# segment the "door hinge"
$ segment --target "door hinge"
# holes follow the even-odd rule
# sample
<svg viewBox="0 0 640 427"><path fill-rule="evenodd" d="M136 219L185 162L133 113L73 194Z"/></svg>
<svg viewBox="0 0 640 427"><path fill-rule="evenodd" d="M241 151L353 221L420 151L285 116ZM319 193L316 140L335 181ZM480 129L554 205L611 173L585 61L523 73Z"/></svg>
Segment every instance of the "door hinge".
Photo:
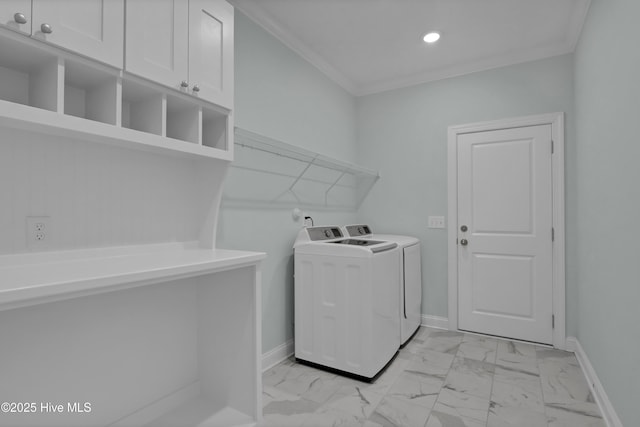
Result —
<svg viewBox="0 0 640 427"><path fill-rule="evenodd" d="M555 315L552 315L552 329L555 328Z"/></svg>
<svg viewBox="0 0 640 427"><path fill-rule="evenodd" d="M555 153L554 152L554 142L555 141L551 140L551 154Z"/></svg>
<svg viewBox="0 0 640 427"><path fill-rule="evenodd" d="M552 242L555 241L555 231L553 227L552 228L551 236L552 238Z"/></svg>

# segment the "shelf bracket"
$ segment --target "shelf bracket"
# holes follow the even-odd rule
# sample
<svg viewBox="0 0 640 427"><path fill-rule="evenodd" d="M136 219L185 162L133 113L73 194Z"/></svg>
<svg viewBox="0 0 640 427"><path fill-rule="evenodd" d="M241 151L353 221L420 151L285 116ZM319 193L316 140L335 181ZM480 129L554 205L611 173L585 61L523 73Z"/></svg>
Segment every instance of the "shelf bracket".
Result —
<svg viewBox="0 0 640 427"><path fill-rule="evenodd" d="M344 176L347 172L346 170L343 170L339 177L337 178L325 192L325 206L329 205L328 204L328 194L337 184Z"/></svg>
<svg viewBox="0 0 640 427"><path fill-rule="evenodd" d="M298 196L296 194L293 190L296 184L297 184L307 171L314 163L317 157L317 155L311 159L303 170L295 179L293 183L289 186L290 187L271 201L276 201L286 194L286 193L291 192L296 199L299 203L302 203Z"/></svg>

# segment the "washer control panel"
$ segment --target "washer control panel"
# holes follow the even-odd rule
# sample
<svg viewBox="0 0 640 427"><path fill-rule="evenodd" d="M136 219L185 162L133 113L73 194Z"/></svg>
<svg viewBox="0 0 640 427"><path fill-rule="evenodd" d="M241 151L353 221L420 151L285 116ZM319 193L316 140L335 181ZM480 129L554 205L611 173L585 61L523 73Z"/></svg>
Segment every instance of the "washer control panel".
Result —
<svg viewBox="0 0 640 427"><path fill-rule="evenodd" d="M371 234L371 230L369 226L365 224L362 224L358 225L352 225L346 226L347 235L351 237L362 236Z"/></svg>
<svg viewBox="0 0 640 427"><path fill-rule="evenodd" d="M344 237L339 227L331 226L321 226L319 227L307 227L308 234L311 241L316 241L329 240Z"/></svg>

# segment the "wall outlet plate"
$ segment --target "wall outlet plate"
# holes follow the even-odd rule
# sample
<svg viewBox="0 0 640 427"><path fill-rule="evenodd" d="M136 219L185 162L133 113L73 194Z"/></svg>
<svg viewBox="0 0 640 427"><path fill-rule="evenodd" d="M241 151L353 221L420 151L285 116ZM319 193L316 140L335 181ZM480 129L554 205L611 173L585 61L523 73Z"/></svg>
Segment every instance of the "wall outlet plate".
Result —
<svg viewBox="0 0 640 427"><path fill-rule="evenodd" d="M26 233L27 247L31 250L35 250L46 249L50 244L52 237L51 217L46 216L28 216L26 219Z"/></svg>
<svg viewBox="0 0 640 427"><path fill-rule="evenodd" d="M445 217L443 216L429 216L428 219L428 228L444 229L445 227Z"/></svg>

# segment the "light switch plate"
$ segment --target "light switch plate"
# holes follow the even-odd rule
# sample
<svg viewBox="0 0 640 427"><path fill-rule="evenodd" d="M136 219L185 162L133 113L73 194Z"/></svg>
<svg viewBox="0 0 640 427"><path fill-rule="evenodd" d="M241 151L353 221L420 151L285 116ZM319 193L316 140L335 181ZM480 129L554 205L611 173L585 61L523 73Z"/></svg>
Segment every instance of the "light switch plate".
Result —
<svg viewBox="0 0 640 427"><path fill-rule="evenodd" d="M428 219L428 228L444 229L445 227L445 217L443 216L429 216Z"/></svg>

